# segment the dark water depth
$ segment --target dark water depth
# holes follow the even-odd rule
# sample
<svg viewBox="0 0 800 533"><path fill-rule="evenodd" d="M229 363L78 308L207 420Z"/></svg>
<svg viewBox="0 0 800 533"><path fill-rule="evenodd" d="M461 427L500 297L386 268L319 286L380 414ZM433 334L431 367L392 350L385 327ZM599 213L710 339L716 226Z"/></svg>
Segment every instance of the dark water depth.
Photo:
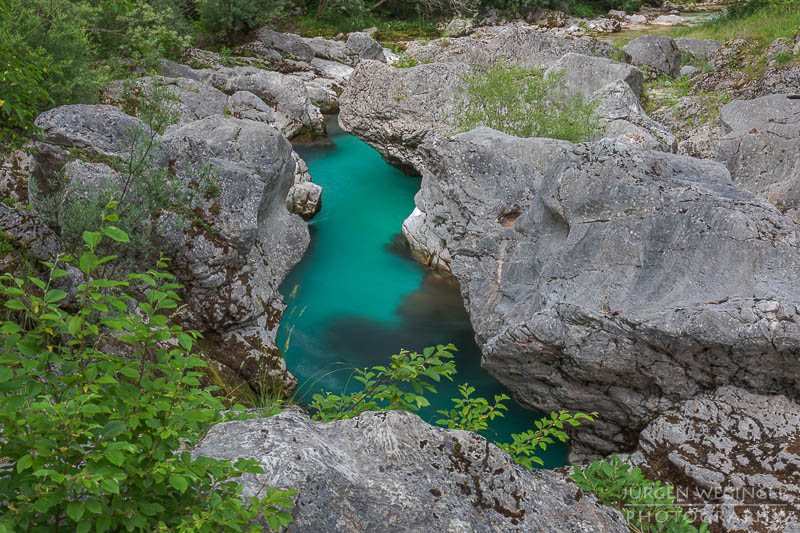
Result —
<svg viewBox="0 0 800 533"><path fill-rule="evenodd" d="M324 390L335 392L355 389L358 383L351 380L352 369L388 363L389 356L402 348L420 351L427 346L452 343L459 349L456 355L457 374L454 381L438 385L439 395L427 396L433 405L420 414L431 423L438 418L435 410L452 408L450 399L458 396L457 384L468 382L477 389L475 394L489 399L508 391L480 367L481 356L455 280L431 271L411 259L399 233L403 219L414 209L413 198L419 187L419 178L410 177L386 164L375 150L356 138L343 133L333 119L328 122L328 139L324 143L296 148L308 164L314 181L323 187L323 209L310 223L311 243L303 260L290 274L281 288L289 307L284 315L278 342L290 369L299 379L299 403L309 403L312 394ZM504 418L496 418L484 434L489 440L510 441L510 435L532 428L536 415L511 402ZM558 444L540 455L549 469L566 463L566 447Z"/></svg>

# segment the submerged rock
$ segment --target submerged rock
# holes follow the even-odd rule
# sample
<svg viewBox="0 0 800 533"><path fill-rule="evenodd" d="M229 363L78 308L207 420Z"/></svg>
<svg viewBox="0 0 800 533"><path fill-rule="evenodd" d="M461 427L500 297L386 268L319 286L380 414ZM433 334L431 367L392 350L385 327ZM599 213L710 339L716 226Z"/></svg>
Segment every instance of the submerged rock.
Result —
<svg viewBox="0 0 800 533"><path fill-rule="evenodd" d="M800 441L800 405L783 396L767 396L754 394L732 387L722 387L716 391L682 403L660 415L642 431L636 451L631 457L631 462L642 467L644 472L652 478L675 484L678 503L724 532L751 532L800 531Z"/></svg>
<svg viewBox="0 0 800 533"><path fill-rule="evenodd" d="M792 215L796 220L800 220L800 126L800 95L771 95L751 100L736 100L722 107L720 118L724 136L719 142L715 158L724 163L730 171L734 181L737 185L766 197L781 210Z"/></svg>
<svg viewBox="0 0 800 533"><path fill-rule="evenodd" d="M365 412L355 419L328 423L314 422L296 412L285 412L271 417L224 423L214 426L192 454L220 459L254 458L261 463L266 473L241 477L245 497L257 495L267 486L298 490L292 510L294 521L286 529L290 532L351 533L383 531L408 532L550 532L554 533L599 531L624 533L628 530L619 511L603 506L593 495L584 493L563 474L544 470L529 470L517 464L504 452L475 433L437 428L424 422L413 413L395 412Z"/></svg>
<svg viewBox="0 0 800 533"><path fill-rule="evenodd" d="M607 453L632 447L636 439L636 428L667 406L727 383L758 392L796 395L800 381L800 295L796 288L800 265L796 226L764 200L733 185L727 170L719 163L634 148L608 140L581 144L545 139L520 139L486 129L480 129L448 139L433 137L422 146L424 174L415 212L403 231L430 261L450 270L458 280L483 355L482 366L512 391L519 402L541 412L562 409L601 412L600 421L580 428L576 439L579 449Z"/></svg>

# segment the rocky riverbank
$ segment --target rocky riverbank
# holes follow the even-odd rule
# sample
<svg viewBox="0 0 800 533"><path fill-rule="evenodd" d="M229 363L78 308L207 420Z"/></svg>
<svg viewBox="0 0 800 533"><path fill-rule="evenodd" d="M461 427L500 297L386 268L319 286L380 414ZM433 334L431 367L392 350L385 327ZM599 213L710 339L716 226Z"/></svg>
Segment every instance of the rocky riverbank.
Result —
<svg viewBox="0 0 800 533"><path fill-rule="evenodd" d="M274 340L285 306L277 287L309 246L307 220L320 210L323 194L290 144L325 135L323 113L340 112L340 125L378 150L387 162L423 178L414 209L401 231L420 260L457 278L483 355L482 365L513 392L516 400L533 410L599 411L599 420L573 432L575 459L627 451L651 476L695 489L727 490L744 486L776 491L767 502L791 510L778 524L787 532L796 527L800 372L800 244L798 240L800 85L796 64L768 66L753 79L725 67L746 57L743 44L643 36L620 49L575 33L557 21L546 30L543 18L534 23L480 24L427 43L409 43L405 52L418 66L392 67L397 58L364 32L335 41L260 30L231 57L191 48L180 63L164 61L156 74L106 88L103 105L71 105L47 111L36 120L42 132L31 158L18 154L2 168L3 197L23 200L28 193L34 213L0 202L0 221L7 235L43 261L63 250L64 206L110 184L125 187L124 161L134 153L137 134L152 140L147 164L186 192L190 216L174 205L159 216L159 242L184 290L185 307L174 319L205 334L204 351L226 384L256 386L266 377L293 385ZM266 467L265 475L244 477L245 492L254 493L265 483L298 490L294 530L371 531L392 523L407 531L625 531L620 514L599 504L560 474L524 470L500 450L475 434L436 429L405 413L367 413L354 420L323 425L292 411L267 419L218 425L195 453L221 458L255 457ZM565 90L593 102L600 129L596 139L580 143L540 138L522 139L484 128L458 134L454 121L464 76L501 58L564 74ZM691 93L652 111L655 80L680 76L687 55L708 63L709 69L690 72ZM140 102L165 93L174 122L159 132L151 130ZM758 521L722 496L710 503L731 506L720 523L723 531L760 531ZM729 87L731 102L709 99L710 91ZM642 21L610 12L611 27ZM197 169L214 168L213 192ZM64 290L80 282L80 274L71 271ZM711 514L707 501L689 501L693 507ZM800 36L771 48L797 46Z"/></svg>

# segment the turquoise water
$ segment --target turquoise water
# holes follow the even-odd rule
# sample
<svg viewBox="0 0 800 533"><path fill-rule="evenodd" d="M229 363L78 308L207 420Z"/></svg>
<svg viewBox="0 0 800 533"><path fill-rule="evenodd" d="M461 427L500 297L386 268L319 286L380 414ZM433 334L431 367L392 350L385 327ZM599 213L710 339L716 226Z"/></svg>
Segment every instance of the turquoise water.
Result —
<svg viewBox="0 0 800 533"><path fill-rule="evenodd" d="M288 305L278 338L289 368L299 379L298 400L302 403L309 402L312 394L324 390L339 392L357 385L350 379L352 368L384 364L402 348L419 351L426 346L451 343L457 346L456 364L458 371L454 382L438 385L439 394L428 397L433 405L420 415L432 423L437 417L435 410L451 408L450 398L458 396L457 385L466 381L477 388L476 394L488 398L507 391L480 367L481 355L455 281L450 277L436 274L411 259L399 235L402 221L414 208L413 197L419 187L419 178L410 177L386 164L375 150L356 138L343 133L332 119L328 125L328 138L325 143L296 148L308 164L314 181L324 188L322 210L310 223L311 243L303 260L288 276L281 288ZM510 441L509 434L532 428L535 414L509 402L509 411L503 419L496 418L484 435L491 440ZM540 455L551 468L565 464L566 448L559 444Z"/></svg>

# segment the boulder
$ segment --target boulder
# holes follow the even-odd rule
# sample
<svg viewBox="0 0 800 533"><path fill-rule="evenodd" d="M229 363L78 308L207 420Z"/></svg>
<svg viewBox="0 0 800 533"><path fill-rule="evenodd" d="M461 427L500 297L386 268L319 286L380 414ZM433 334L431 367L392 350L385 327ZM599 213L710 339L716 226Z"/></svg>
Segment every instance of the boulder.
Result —
<svg viewBox="0 0 800 533"><path fill-rule="evenodd" d="M558 59L544 74L548 76L554 73L563 72L563 81L570 95L579 94L586 100L590 99L595 92L612 82L619 80L624 81L638 98L642 96L643 76L642 71L631 65L611 60L607 58L584 55L570 52Z"/></svg>
<svg viewBox="0 0 800 533"><path fill-rule="evenodd" d="M797 396L800 385L800 296L796 288L800 267L796 225L763 199L733 185L728 170L718 163L654 151L641 150L607 139L583 145L549 139L521 139L483 128L450 138L432 137L422 145L423 177L412 220L403 227L405 236L431 264L450 270L458 280L482 355L482 366L512 391L516 400L540 413L555 410L600 411L599 421L579 428L574 441L577 450L607 453L633 447L640 429L654 414L680 401L727 384L753 391Z"/></svg>
<svg viewBox="0 0 800 533"><path fill-rule="evenodd" d="M114 82L104 89L101 98L103 102L123 108L132 107L132 115L145 95L152 95L154 90L159 90L167 95L166 102L171 112L179 113L178 122L185 123L204 118L217 114L224 114L228 96L207 83L194 79L183 77L150 76L139 78L132 82Z"/></svg>
<svg viewBox="0 0 800 533"><path fill-rule="evenodd" d="M639 14L635 14L630 16L630 22L633 24L647 24L647 17L643 15Z"/></svg>
<svg viewBox="0 0 800 533"><path fill-rule="evenodd" d="M681 60L681 54L674 40L665 36L642 36L631 41L622 49L631 56L633 64L657 73L664 73L670 76L675 77L679 75Z"/></svg>
<svg viewBox="0 0 800 533"><path fill-rule="evenodd" d="M687 19L684 18L677 15L661 15L654 19L651 23L652 25L656 25L671 26L683 24L687 22Z"/></svg>
<svg viewBox="0 0 800 533"><path fill-rule="evenodd" d="M230 96L227 101L227 111L232 117L237 118L257 121L268 124L272 124L276 122L276 116L275 111L256 95L248 91L237 91Z"/></svg>
<svg viewBox="0 0 800 533"><path fill-rule="evenodd" d="M626 81L619 80L609 84L595 92L590 99L598 104L595 110L595 116L599 117L603 137L611 138L642 149L676 152L677 146L677 139L669 128L648 117L640 103L640 99L634 92Z"/></svg>
<svg viewBox="0 0 800 533"><path fill-rule="evenodd" d="M215 115L171 128L164 136L155 135L139 120L112 106L80 106L57 107L40 115L36 122L43 132L33 159L31 200L37 210L56 205L123 180L111 167L123 167L137 136L146 141L152 137L154 149L147 162L157 168L167 169L186 194L184 207L191 210L191 220L182 220L174 211L166 211L159 219L158 244L172 261L170 267L182 285L186 306L176 317L183 325L203 332L208 355L254 385L267 374L286 377L285 363L275 345L276 329L285 306L277 289L288 271L300 260L310 240L304 221L286 210L286 197L294 181L296 164L290 144L277 128L258 122ZM208 167L216 192L204 192L204 167ZM121 201L141 201L133 197Z"/></svg>
<svg viewBox="0 0 800 533"><path fill-rule="evenodd" d="M541 32L535 27L522 24L514 24L496 27L481 28L466 37L433 40L426 44L414 42L409 43L405 51L419 62L459 62L471 65L483 65L493 63L501 58L530 67L548 68L560 58L570 52L587 55L607 57L612 57L614 49L610 44L589 38L566 39Z"/></svg>
<svg viewBox="0 0 800 533"><path fill-rule="evenodd" d="M472 71L468 66L460 63L441 63L425 64L410 68L396 69L381 62L368 60L360 63L353 72L350 83L340 98L339 123L343 130L358 137L377 150L388 163L410 174L418 175L421 171L421 158L417 152L418 146L429 136L436 133L448 133L455 130L453 119L457 97L456 91L463 77Z"/></svg>
<svg viewBox="0 0 800 533"><path fill-rule="evenodd" d="M313 49L315 58L322 59L339 63L348 64L352 63L352 58L350 52L344 43L330 40L318 37L312 38L304 38L304 42Z"/></svg>
<svg viewBox="0 0 800 533"><path fill-rule="evenodd" d="M775 94L751 100L736 100L722 107L720 119L724 135L719 143L715 158L726 165L737 185L766 197L784 212L788 212L797 220L800 207L800 121L800 95L779 95Z"/></svg>
<svg viewBox="0 0 800 533"><path fill-rule="evenodd" d="M800 450L797 438L800 433L800 405L784 396L770 396L754 394L734 387L722 387L717 390L679 404L661 414L642 431L637 448L630 461L640 466L649 477L674 483L679 504L720 531L763 533L777 531L800 531Z"/></svg>
<svg viewBox="0 0 800 533"><path fill-rule="evenodd" d="M320 211L322 204L322 187L312 182L310 173L307 165L297 153L293 152L293 157L295 161L295 178L294 183L289 192L286 201L288 210L300 216L305 220L309 220Z"/></svg>
<svg viewBox="0 0 800 533"><path fill-rule="evenodd" d="M676 38L674 41L680 51L691 58L697 60L708 60L722 47L721 43L712 39L680 38Z"/></svg>
<svg viewBox="0 0 800 533"><path fill-rule="evenodd" d="M410 532L550 532L554 533L599 531L624 533L628 530L619 511L601 505L593 495L583 493L565 475L550 471L526 469L515 463L507 454L475 433L437 428L426 423L414 414L399 411L363 413L355 419L326 423L312 421L294 410L269 417L216 424L192 454L226 460L251 457L261 463L265 474L247 474L241 478L245 498L262 493L265 486L298 490L291 511L295 520L286 528L287 532L353 533L381 531Z"/></svg>
<svg viewBox="0 0 800 533"><path fill-rule="evenodd" d="M349 34L346 43L346 48L351 55L363 60L375 60L385 62L383 47L368 34L361 32L353 32Z"/></svg>
<svg viewBox="0 0 800 533"><path fill-rule="evenodd" d="M701 72L702 71L698 68L690 65L687 65L680 68L679 75L681 76L685 76L690 77L697 73Z"/></svg>
<svg viewBox="0 0 800 533"><path fill-rule="evenodd" d="M289 138L303 134L324 135L324 120L319 109L313 105L305 85L298 79L278 72L268 71L254 67L235 67L215 70L209 79L211 85L225 93L231 95L239 91L247 91L257 96L275 111L275 125Z"/></svg>
<svg viewBox="0 0 800 533"><path fill-rule="evenodd" d="M266 49L274 50L283 57L286 56L305 62L309 62L314 58L315 54L311 46L302 38L296 35L277 32L265 27L257 31L256 36L256 41L262 43Z"/></svg>

